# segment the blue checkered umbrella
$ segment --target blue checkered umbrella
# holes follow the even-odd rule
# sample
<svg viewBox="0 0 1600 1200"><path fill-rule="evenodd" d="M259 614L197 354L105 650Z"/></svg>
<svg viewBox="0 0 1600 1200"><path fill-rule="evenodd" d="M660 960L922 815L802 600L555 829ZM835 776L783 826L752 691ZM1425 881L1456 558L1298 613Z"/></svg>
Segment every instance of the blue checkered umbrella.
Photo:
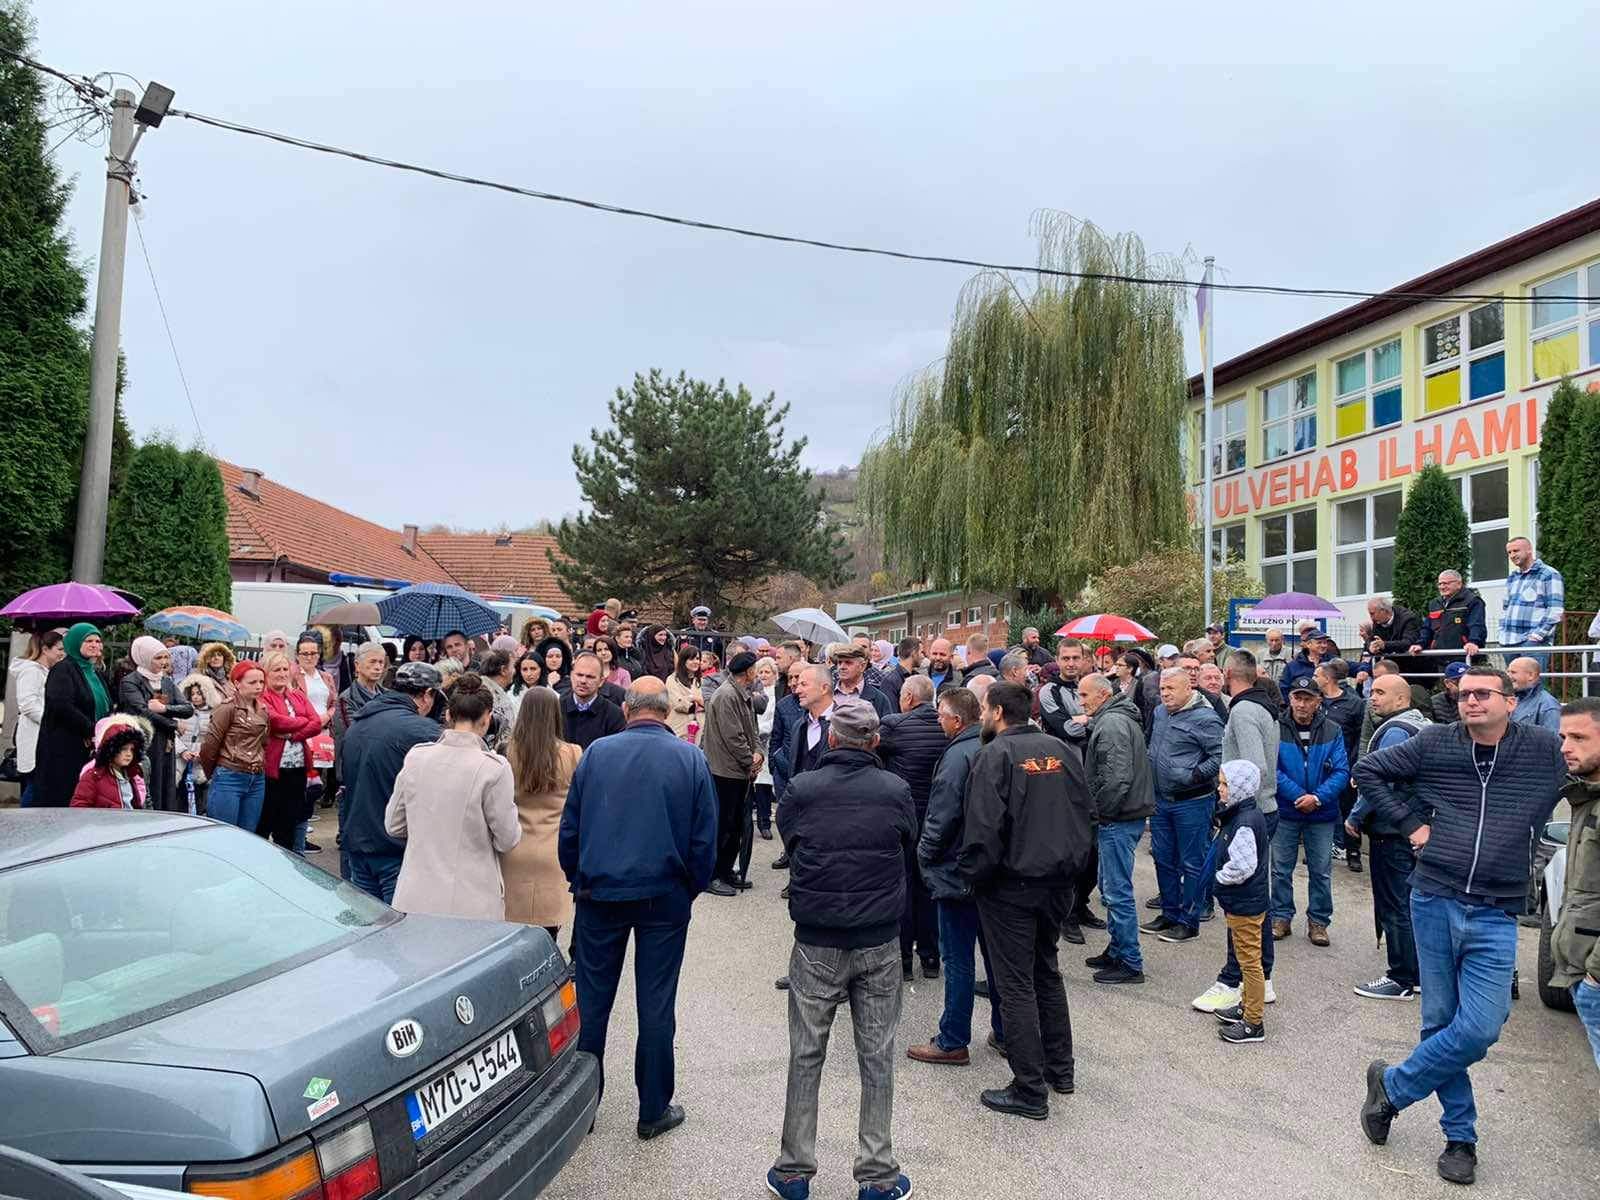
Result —
<svg viewBox="0 0 1600 1200"><path fill-rule="evenodd" d="M501 615L476 595L454 584L422 583L403 588L379 600L377 606L383 622L405 635L415 635L431 641L458 631L470 637L494 632L502 626Z"/></svg>

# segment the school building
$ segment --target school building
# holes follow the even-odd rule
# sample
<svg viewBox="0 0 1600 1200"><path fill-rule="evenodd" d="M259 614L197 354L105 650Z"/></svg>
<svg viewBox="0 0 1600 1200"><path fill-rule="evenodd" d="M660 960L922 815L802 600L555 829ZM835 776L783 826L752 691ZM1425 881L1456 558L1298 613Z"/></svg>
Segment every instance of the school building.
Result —
<svg viewBox="0 0 1600 1200"><path fill-rule="evenodd" d="M1471 584L1484 595L1493 638L1508 568L1504 543L1520 533L1539 543L1535 526L1539 433L1544 407L1561 377L1600 388L1600 303L1577 298L1600 295L1600 200L1596 200L1215 366L1211 496L1206 498L1203 477L1203 396L1200 376L1191 380L1191 408L1180 438L1191 485L1191 521L1201 529L1204 502L1213 504L1212 554L1241 559L1263 579L1267 593L1305 590L1337 602L1352 621L1365 619L1365 600L1391 590L1396 526L1410 474L1435 461L1455 480L1471 525ZM1416 300L1415 293L1486 296L1473 302Z"/></svg>

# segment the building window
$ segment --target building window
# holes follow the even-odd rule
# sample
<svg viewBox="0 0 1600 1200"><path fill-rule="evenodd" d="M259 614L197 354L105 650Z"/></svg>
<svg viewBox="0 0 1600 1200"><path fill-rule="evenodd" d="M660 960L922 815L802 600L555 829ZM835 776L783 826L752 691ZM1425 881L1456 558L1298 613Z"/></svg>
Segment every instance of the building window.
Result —
<svg viewBox="0 0 1600 1200"><path fill-rule="evenodd" d="M1313 371L1262 389L1263 461L1269 461L1315 447L1317 443L1316 424L1316 379Z"/></svg>
<svg viewBox="0 0 1600 1200"><path fill-rule="evenodd" d="M1403 491L1394 490L1338 503L1334 508L1336 549L1335 566L1335 593L1340 599L1392 592L1394 560L1394 540L1403 500Z"/></svg>
<svg viewBox="0 0 1600 1200"><path fill-rule="evenodd" d="M1005 620L1009 622L1011 618L1011 602L1005 602L1003 608Z"/></svg>
<svg viewBox="0 0 1600 1200"><path fill-rule="evenodd" d="M1503 393L1505 388L1504 319L1502 301L1494 301L1423 328L1424 411L1429 413Z"/></svg>
<svg viewBox="0 0 1600 1200"><path fill-rule="evenodd" d="M1531 289L1534 298L1530 337L1531 379L1536 382L1558 378L1576 371L1600 365L1600 301L1578 301L1578 295L1600 296L1600 261L1538 284Z"/></svg>
<svg viewBox="0 0 1600 1200"><path fill-rule="evenodd" d="M887 640L896 645L906 637L906 629L902 627L889 630Z"/></svg>
<svg viewBox="0 0 1600 1200"><path fill-rule="evenodd" d="M1215 477L1243 469L1246 465L1245 433L1246 419L1246 402L1242 396L1222 404L1213 404L1213 429L1215 437L1211 447L1212 472ZM1201 419L1203 429L1204 416L1202 408Z"/></svg>
<svg viewBox="0 0 1600 1200"><path fill-rule="evenodd" d="M947 615L946 626L952 628L961 625L961 614L960 610L951 610Z"/></svg>
<svg viewBox="0 0 1600 1200"><path fill-rule="evenodd" d="M1335 438L1342 439L1398 423L1402 420L1401 365L1401 341L1397 338L1336 362L1334 367L1336 394L1334 404Z"/></svg>
<svg viewBox="0 0 1600 1200"><path fill-rule="evenodd" d="M1317 517L1315 507L1263 518L1261 522L1263 543L1261 569L1265 590L1270 595L1292 590L1315 594L1317 589Z"/></svg>
<svg viewBox="0 0 1600 1200"><path fill-rule="evenodd" d="M1503 580L1508 572L1505 549L1509 536L1509 475L1507 467L1501 466L1452 477L1469 521L1472 555L1469 582Z"/></svg>
<svg viewBox="0 0 1600 1200"><path fill-rule="evenodd" d="M971 606L967 611L967 625L978 625L982 623L982 613L983 611L981 606Z"/></svg>
<svg viewBox="0 0 1600 1200"><path fill-rule="evenodd" d="M1214 527L1212 531L1212 541L1213 560L1216 566L1223 566L1232 561L1242 561L1245 556L1245 523L1239 523Z"/></svg>
<svg viewBox="0 0 1600 1200"><path fill-rule="evenodd" d="M992 623L997 621L999 617L999 607L998 603L993 603L989 604L988 621Z"/></svg>

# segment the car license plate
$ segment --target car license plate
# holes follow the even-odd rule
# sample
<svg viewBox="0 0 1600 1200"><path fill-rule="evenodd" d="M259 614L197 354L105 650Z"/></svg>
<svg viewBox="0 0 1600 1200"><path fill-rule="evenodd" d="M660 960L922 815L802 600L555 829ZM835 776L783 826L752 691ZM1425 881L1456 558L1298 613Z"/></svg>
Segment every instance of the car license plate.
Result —
<svg viewBox="0 0 1600 1200"><path fill-rule="evenodd" d="M407 1095L407 1106L414 1140L420 1141L463 1109L516 1075L523 1063L514 1030L508 1030L444 1072Z"/></svg>

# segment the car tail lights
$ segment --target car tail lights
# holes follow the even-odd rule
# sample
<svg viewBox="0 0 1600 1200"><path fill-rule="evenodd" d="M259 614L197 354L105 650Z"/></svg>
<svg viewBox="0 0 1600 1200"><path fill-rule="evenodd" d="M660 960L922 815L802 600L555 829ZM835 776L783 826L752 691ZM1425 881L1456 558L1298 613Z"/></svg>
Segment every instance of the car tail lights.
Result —
<svg viewBox="0 0 1600 1200"><path fill-rule="evenodd" d="M185 1190L192 1194L224 1198L228 1200L362 1200L377 1193L381 1187L381 1176L371 1127L366 1120L361 1120L287 1157L277 1156L263 1163L206 1168L191 1168L185 1180Z"/></svg>
<svg viewBox="0 0 1600 1200"><path fill-rule="evenodd" d="M551 1058L557 1057L565 1048L576 1040L580 1027L580 1020L575 983L569 980L545 1000L541 1007Z"/></svg>

